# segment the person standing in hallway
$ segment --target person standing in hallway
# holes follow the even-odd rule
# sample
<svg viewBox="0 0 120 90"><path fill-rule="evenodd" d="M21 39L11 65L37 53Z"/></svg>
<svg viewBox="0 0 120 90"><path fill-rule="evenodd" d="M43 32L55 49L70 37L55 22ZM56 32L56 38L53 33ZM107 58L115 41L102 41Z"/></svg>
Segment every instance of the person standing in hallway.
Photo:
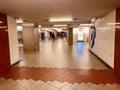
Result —
<svg viewBox="0 0 120 90"><path fill-rule="evenodd" d="M52 41L53 42L55 42L55 35L53 31L51 35Z"/></svg>

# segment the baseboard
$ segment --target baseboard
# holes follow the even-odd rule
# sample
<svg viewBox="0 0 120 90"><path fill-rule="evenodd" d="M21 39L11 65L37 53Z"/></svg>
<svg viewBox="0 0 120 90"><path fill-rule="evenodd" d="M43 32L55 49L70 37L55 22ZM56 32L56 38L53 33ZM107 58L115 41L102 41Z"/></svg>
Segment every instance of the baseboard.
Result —
<svg viewBox="0 0 120 90"><path fill-rule="evenodd" d="M23 61L23 59L19 59L18 61L11 65L13 66L17 64L22 61Z"/></svg>
<svg viewBox="0 0 120 90"><path fill-rule="evenodd" d="M89 50L93 55L97 57L99 61L103 64L109 69L114 69L109 65L102 59L97 55L89 49Z"/></svg>

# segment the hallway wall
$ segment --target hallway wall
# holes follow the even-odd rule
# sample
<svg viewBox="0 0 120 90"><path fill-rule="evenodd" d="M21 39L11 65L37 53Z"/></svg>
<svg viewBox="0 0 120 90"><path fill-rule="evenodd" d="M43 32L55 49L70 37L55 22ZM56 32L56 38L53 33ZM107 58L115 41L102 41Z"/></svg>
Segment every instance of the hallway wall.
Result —
<svg viewBox="0 0 120 90"><path fill-rule="evenodd" d="M83 27L78 29L80 30L78 31L82 31L84 34L84 41L87 42L88 42L89 38L89 27Z"/></svg>
<svg viewBox="0 0 120 90"><path fill-rule="evenodd" d="M73 42L77 42L78 40L78 31L84 32L82 33L84 34L83 37L84 40L83 41L87 42L89 38L89 27L82 27L78 28L73 28Z"/></svg>
<svg viewBox="0 0 120 90"><path fill-rule="evenodd" d="M113 11L109 13L103 17L99 19L97 19L95 23L96 31L95 45L94 45L93 49L90 50L93 52L103 60L109 65L113 68L114 68L114 51L115 35L115 25L111 25L110 23L115 23L116 15L116 10L113 10Z"/></svg>
<svg viewBox="0 0 120 90"><path fill-rule="evenodd" d="M79 28L73 28L73 42L77 42L78 40L78 32Z"/></svg>
<svg viewBox="0 0 120 90"><path fill-rule="evenodd" d="M19 57L18 44L18 39L17 30L16 19L10 16L7 16L8 28L9 33L8 31L9 37L9 45L10 53L10 57L11 65L17 62L18 60L19 62Z"/></svg>

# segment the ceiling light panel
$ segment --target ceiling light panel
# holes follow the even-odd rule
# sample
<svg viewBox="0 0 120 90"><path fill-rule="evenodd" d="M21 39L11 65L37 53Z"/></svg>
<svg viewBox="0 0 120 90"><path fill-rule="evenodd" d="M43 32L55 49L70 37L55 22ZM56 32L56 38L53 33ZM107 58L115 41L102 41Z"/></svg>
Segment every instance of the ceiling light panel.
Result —
<svg viewBox="0 0 120 90"><path fill-rule="evenodd" d="M53 22L64 22L73 21L73 19L71 18L52 18L48 21Z"/></svg>

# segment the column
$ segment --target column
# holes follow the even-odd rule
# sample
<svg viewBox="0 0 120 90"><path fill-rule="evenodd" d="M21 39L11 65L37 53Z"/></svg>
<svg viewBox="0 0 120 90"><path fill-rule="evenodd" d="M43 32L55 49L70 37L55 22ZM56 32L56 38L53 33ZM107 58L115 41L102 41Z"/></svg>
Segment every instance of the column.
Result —
<svg viewBox="0 0 120 90"><path fill-rule="evenodd" d="M73 45L73 28L68 28L68 43L69 45Z"/></svg>
<svg viewBox="0 0 120 90"><path fill-rule="evenodd" d="M39 31L38 30L40 29L36 28L34 29L34 33L35 45L35 49L38 50L39 50Z"/></svg>
<svg viewBox="0 0 120 90"><path fill-rule="evenodd" d="M37 36L38 33L36 28L35 30L34 24L30 23L31 24L23 24L23 47L25 51L34 51L39 50L39 45L38 34Z"/></svg>
<svg viewBox="0 0 120 90"><path fill-rule="evenodd" d="M8 28L9 42L10 56L10 61L11 65L12 65L18 62L19 60L19 55L18 42L18 36L16 28L17 27L16 20L14 17L8 16L7 17Z"/></svg>

